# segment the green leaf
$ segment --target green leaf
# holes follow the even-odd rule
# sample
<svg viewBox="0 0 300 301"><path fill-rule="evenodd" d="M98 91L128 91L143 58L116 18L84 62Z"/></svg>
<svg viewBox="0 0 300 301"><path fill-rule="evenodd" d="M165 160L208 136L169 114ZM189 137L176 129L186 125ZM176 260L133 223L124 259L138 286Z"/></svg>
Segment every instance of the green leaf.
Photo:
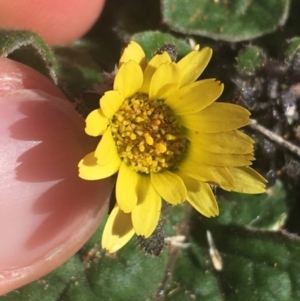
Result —
<svg viewBox="0 0 300 301"><path fill-rule="evenodd" d="M281 232L251 230L235 226L217 226L209 229L213 239L214 246L208 246L205 225L198 221L198 223L192 223L193 233L192 245L190 249L183 250L174 265L172 277L173 281L166 292L166 296L178 287L169 300L200 300L213 301L217 300L236 301L295 301L300 299L300 264L298 258L300 250L300 241L298 237ZM218 252L221 263L221 269L216 269L211 259L216 259L216 252ZM194 294L193 298L187 294Z"/></svg>
<svg viewBox="0 0 300 301"><path fill-rule="evenodd" d="M255 46L250 45L239 51L237 59L237 68L240 74L245 75L249 75L249 76L253 75L262 67L266 64L267 59L266 55L263 50Z"/></svg>
<svg viewBox="0 0 300 301"><path fill-rule="evenodd" d="M169 267L172 268L172 275L168 281L164 282L160 293L165 297L160 300L185 301L193 300L214 301L219 301L224 300L222 293L218 285L218 280L213 273L211 269L209 256L207 247L199 247L192 239L188 239L191 244L187 249L178 249L173 251L173 265Z"/></svg>
<svg viewBox="0 0 300 301"><path fill-rule="evenodd" d="M164 277L170 254L168 248L165 249L160 257L154 257L147 255L141 251L134 237L127 245L118 252L112 255L107 254L103 250L99 252L99 260L91 265L86 271L86 276L93 292L102 300L154 300L159 290L159 285ZM185 212L182 205L173 207L168 206L165 210L165 235L175 235L183 220ZM102 224L106 224L104 220ZM76 301L81 299L73 299Z"/></svg>
<svg viewBox="0 0 300 301"><path fill-rule="evenodd" d="M135 41L140 44L143 48L146 54L148 60L153 56L158 49L166 44L175 44L177 47L178 53L178 57L182 57L192 50L190 45L189 45L184 41L174 37L174 36L157 31L148 31L140 33L139 33L132 36L131 39Z"/></svg>
<svg viewBox="0 0 300 301"><path fill-rule="evenodd" d="M4 57L8 57L21 62L39 71L45 75L50 77L56 84L58 83L57 74L57 66L55 58L51 49L38 35L34 33L29 31L19 30L0 30L0 56Z"/></svg>
<svg viewBox="0 0 300 301"><path fill-rule="evenodd" d="M162 9L163 19L166 24L176 31L188 34L192 34L206 36L211 38L234 42L252 39L273 31L284 24L288 15L288 11L290 3L290 0L242 0L220 1L204 0L200 1L196 0L162 0Z"/></svg>
<svg viewBox="0 0 300 301"><path fill-rule="evenodd" d="M2 297L0 297L0 301L14 301L18 300L23 301L27 300L36 301L49 301L60 300L60 296L64 291L68 287L69 283L75 282L76 278L81 271L82 267L81 261L80 261L78 256L74 256L66 263L45 277L39 280L21 288Z"/></svg>
<svg viewBox="0 0 300 301"><path fill-rule="evenodd" d="M96 93L96 90L97 85L103 84L103 75L102 70L99 65L95 62L90 53L88 49L84 47L79 47L71 46L73 47L55 48L54 52L58 63L58 70L59 84L67 96L72 100L78 102L75 104L79 104L79 100L83 97L83 93L91 92L96 94L96 101L98 107L99 105L99 94L101 93ZM82 104L87 103L91 103L86 98Z"/></svg>
<svg viewBox="0 0 300 301"><path fill-rule="evenodd" d="M237 225L246 225L257 228L272 229L278 229L283 223L287 215L288 209L286 203L287 194L281 182L277 181L276 184L265 193L258 195L250 195L244 194L223 192L218 199L220 210L220 216L216 218L207 220L207 223L227 225L233 223Z"/></svg>
<svg viewBox="0 0 300 301"><path fill-rule="evenodd" d="M293 38L288 40L288 44L285 50L285 55L290 58L292 58L296 51L299 49L300 45L300 37L295 37Z"/></svg>
<svg viewBox="0 0 300 301"><path fill-rule="evenodd" d="M122 251L113 256L105 255L103 251L100 253L101 259L97 264L92 265L90 269L87 270L87 276L89 283L96 295L100 297L104 300L153 300L157 290L157 284L161 281L163 274L163 268L166 264L167 258L165 251L162 256L158 258L147 256L142 252L137 250L136 244L130 242L130 245L126 246Z"/></svg>

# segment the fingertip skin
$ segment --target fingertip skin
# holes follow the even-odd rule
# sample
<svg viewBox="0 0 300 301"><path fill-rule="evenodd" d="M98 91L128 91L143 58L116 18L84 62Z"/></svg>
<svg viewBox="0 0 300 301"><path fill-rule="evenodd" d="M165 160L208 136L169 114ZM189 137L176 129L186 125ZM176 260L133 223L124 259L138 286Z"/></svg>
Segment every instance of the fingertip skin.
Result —
<svg viewBox="0 0 300 301"><path fill-rule="evenodd" d="M84 134L84 121L77 113L61 91L48 79L31 68L5 58L0 58L0 239L1 243L0 254L0 295L4 294L41 277L55 269L76 253L91 236L98 226L105 212L111 190L111 183L109 179L104 181L85 181L79 178L77 166L80 159L87 153L93 150L95 146L95 139Z"/></svg>
<svg viewBox="0 0 300 301"><path fill-rule="evenodd" d="M51 45L65 45L77 39L85 34L92 26L100 15L104 5L105 0L93 0L88 1L78 0L66 0L62 1L58 0L13 0L15 1L2 0L0 4L0 28L21 29L31 30L39 34L45 41Z"/></svg>
<svg viewBox="0 0 300 301"><path fill-rule="evenodd" d="M35 70L26 65L17 62L6 58L0 57L0 96L6 94L11 91L22 89L39 89L51 95L61 98L65 99L65 97L61 90L50 80Z"/></svg>

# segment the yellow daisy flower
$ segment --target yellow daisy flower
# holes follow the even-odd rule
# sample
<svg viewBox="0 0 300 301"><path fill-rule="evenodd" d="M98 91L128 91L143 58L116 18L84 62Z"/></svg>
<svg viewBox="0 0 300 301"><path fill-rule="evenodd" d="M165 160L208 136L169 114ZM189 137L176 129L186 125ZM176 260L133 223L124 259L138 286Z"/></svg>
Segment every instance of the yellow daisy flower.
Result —
<svg viewBox="0 0 300 301"><path fill-rule="evenodd" d="M119 62L119 68L114 81L113 90L106 92L100 100L100 108L91 112L86 119L86 134L93 136L103 136L95 151L85 156L79 163L79 177L88 180L96 180L106 178L118 172L116 187L116 195L117 203L108 218L102 237L102 246L110 252L115 252L124 246L134 234L148 238L153 232L158 224L163 200L173 205L180 204L186 200L197 210L207 218L219 215L218 205L209 184L216 185L226 190L247 193L261 193L265 191L265 179L255 171L249 167L254 159L253 154L253 139L236 129L248 125L250 112L239 106L227 103L214 103L223 92L223 84L215 79L206 79L195 82L207 65L212 55L212 49L197 47L178 62L172 62L167 52L155 55L147 64L144 52L140 45L132 41L125 50Z"/></svg>

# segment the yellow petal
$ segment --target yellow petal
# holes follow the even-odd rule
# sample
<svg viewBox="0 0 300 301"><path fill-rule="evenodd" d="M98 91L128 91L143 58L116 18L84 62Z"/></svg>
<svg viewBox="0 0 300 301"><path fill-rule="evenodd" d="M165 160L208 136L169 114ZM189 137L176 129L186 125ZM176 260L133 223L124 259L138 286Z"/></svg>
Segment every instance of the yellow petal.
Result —
<svg viewBox="0 0 300 301"><path fill-rule="evenodd" d="M145 54L141 46L137 43L133 41L131 41L124 50L124 51L119 61L119 69L123 63L127 63L128 61L132 60L136 62L140 65L142 69L144 69L147 63Z"/></svg>
<svg viewBox="0 0 300 301"><path fill-rule="evenodd" d="M244 193L255 194L264 193L266 190L265 184L267 183L266 179L264 179L261 175L251 168L249 167L241 167L237 168L228 168L228 169L232 176L235 182L234 186L233 191Z"/></svg>
<svg viewBox="0 0 300 301"><path fill-rule="evenodd" d="M172 93L178 89L179 85L180 76L177 67L175 63L165 63L158 67L152 77L149 89L149 99L152 100L165 99Z"/></svg>
<svg viewBox="0 0 300 301"><path fill-rule="evenodd" d="M202 149L208 150L215 153L238 154L244 154L253 153L254 149L254 142L252 138L245 134L240 131L236 130L231 131L222 133L204 133L188 130L186 132L186 136L191 143L197 143L198 147Z"/></svg>
<svg viewBox="0 0 300 301"><path fill-rule="evenodd" d="M194 143L190 145L189 150L189 156L194 160L197 162L216 166L222 166L226 167L230 166L233 167L244 166L248 166L252 164L251 160L252 161L255 160L254 156L251 154L245 154L241 155L237 154L231 154L215 153L211 152L201 149L197 143Z"/></svg>
<svg viewBox="0 0 300 301"><path fill-rule="evenodd" d="M102 236L102 248L106 249L110 253L116 252L120 249L131 239L135 232L134 231L131 220L131 214L127 214L121 211L118 205L116 205L110 214L105 226Z"/></svg>
<svg viewBox="0 0 300 301"><path fill-rule="evenodd" d="M135 206L136 206L138 197L137 192L138 183L139 177L140 177L138 173L129 168L126 163L122 162L118 175L116 186L116 197L118 204L122 211L126 213L128 213L132 211Z"/></svg>
<svg viewBox="0 0 300 301"><path fill-rule="evenodd" d="M94 152L87 154L78 164L79 170L79 177L86 180L97 180L106 178L112 175L118 171L121 162L119 162L113 161L106 165L101 166L97 164L97 159L94 155Z"/></svg>
<svg viewBox="0 0 300 301"><path fill-rule="evenodd" d="M181 75L181 78L180 87L182 87L189 84L193 82L199 77L206 67L210 60L212 55L212 49L206 47L200 50L196 49L192 51L180 60L177 64L178 67Z"/></svg>
<svg viewBox="0 0 300 301"><path fill-rule="evenodd" d="M189 158L188 158L182 162L179 167L179 171L192 177L204 182L210 183L221 187L225 190L231 191L234 186L234 182L233 178L227 168L223 167L219 167L206 164L201 164Z"/></svg>
<svg viewBox="0 0 300 301"><path fill-rule="evenodd" d="M190 204L199 212L203 215L207 217L214 217L219 214L219 210L217 202L209 184L204 183L196 179L181 173L177 174L182 178L187 189L187 199Z"/></svg>
<svg viewBox="0 0 300 301"><path fill-rule="evenodd" d="M122 104L124 100L124 99L120 93L116 91L107 91L100 100L100 105L104 115L109 119L111 119L113 116L118 110Z"/></svg>
<svg viewBox="0 0 300 301"><path fill-rule="evenodd" d="M186 199L187 195L187 191L183 181L178 175L167 170L164 171L159 173L151 173L151 182L155 189L162 198L169 203L173 205L175 205L181 203Z"/></svg>
<svg viewBox="0 0 300 301"><path fill-rule="evenodd" d="M119 157L115 141L112 136L111 128L109 127L103 135L101 140L98 145L95 151L95 156L97 159L97 164L100 165L105 165Z"/></svg>
<svg viewBox="0 0 300 301"><path fill-rule="evenodd" d="M94 110L87 116L86 121L86 126L85 131L88 135L92 136L96 136L103 135L104 131L105 132L108 125L108 120L104 115L101 109L98 109Z"/></svg>
<svg viewBox="0 0 300 301"><path fill-rule="evenodd" d="M207 133L217 133L230 131L248 125L250 122L249 118L250 112L244 108L240 106L232 104L226 103L213 103L208 107L201 111L195 114L181 116L181 123L186 127L191 130Z"/></svg>
<svg viewBox="0 0 300 301"><path fill-rule="evenodd" d="M182 88L171 95L165 100L165 103L170 106L173 110L175 114L180 115L193 114L198 112L202 110L212 104L223 92L224 86L221 82L214 79L205 79L207 80L198 81L188 85Z"/></svg>
<svg viewBox="0 0 300 301"><path fill-rule="evenodd" d="M120 92L122 95L124 99L134 95L140 88L142 84L143 80L143 74L142 70L140 66L137 62L131 60L131 61L128 62L123 64L122 65L116 75L114 83L114 90Z"/></svg>
<svg viewBox="0 0 300 301"><path fill-rule="evenodd" d="M143 237L148 238L152 234L156 227L158 223L160 215L161 209L161 197L156 191L151 184L149 176L140 176L138 186L138 203L134 208L132 212L132 223L137 235L145 236Z"/></svg>
<svg viewBox="0 0 300 301"><path fill-rule="evenodd" d="M153 75L159 66L165 63L171 62L171 59L167 52L163 52L162 54L158 54L153 57L149 62L146 67L144 73L144 79L143 84L140 90L141 94L142 93L148 94L149 92L150 83Z"/></svg>

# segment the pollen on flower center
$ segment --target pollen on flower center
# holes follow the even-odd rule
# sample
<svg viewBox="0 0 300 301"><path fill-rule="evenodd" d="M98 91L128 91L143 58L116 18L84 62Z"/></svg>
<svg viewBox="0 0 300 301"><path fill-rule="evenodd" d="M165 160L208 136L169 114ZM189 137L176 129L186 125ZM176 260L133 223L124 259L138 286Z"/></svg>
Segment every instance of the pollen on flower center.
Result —
<svg viewBox="0 0 300 301"><path fill-rule="evenodd" d="M185 153L188 142L184 135L183 128L170 108L161 101L150 101L146 94L137 93L132 97L125 100L119 110L116 112L111 121L111 127L113 136L116 142L117 148L121 159L136 172L145 173L147 174L151 172L155 173L160 172L165 169L175 169Z"/></svg>

